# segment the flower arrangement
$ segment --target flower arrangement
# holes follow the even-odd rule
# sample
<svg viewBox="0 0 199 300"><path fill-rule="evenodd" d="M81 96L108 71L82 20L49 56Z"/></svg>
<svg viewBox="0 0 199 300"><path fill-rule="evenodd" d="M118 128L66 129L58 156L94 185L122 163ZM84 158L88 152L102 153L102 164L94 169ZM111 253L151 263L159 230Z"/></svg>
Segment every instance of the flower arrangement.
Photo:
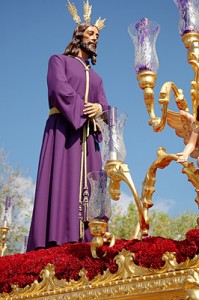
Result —
<svg viewBox="0 0 199 300"><path fill-rule="evenodd" d="M193 229L187 232L185 241L177 241L160 237L147 237L140 240L135 239L131 240L118 239L113 247L108 247L108 245L104 245L96 251L98 252L99 259L94 259L91 254L90 247L90 243L83 243L65 244L47 249L41 249L36 251L32 251L24 254L16 254L0 258L0 293L11 293L13 285L18 285L18 287L22 288L33 283L34 279L40 281L39 274L42 269L49 263L54 264L55 268L55 276L59 279L64 279L67 281L74 280L76 281L80 278L79 275L80 270L84 268L87 272L87 276L89 281L99 274L103 274L105 270L109 269L111 273L116 273L118 267L114 259L117 254L125 248L135 255L135 263L140 266L148 268L160 269L165 263L162 257L165 252L176 252L176 259L178 263L183 262L188 258L192 258L199 253L199 229ZM105 251L107 255L103 256Z"/></svg>

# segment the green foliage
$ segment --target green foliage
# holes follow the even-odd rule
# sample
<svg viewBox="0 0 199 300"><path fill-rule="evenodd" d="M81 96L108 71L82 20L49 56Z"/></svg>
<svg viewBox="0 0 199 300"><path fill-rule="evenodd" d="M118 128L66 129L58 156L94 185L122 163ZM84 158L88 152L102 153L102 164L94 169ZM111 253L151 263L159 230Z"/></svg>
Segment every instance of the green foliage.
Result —
<svg viewBox="0 0 199 300"><path fill-rule="evenodd" d="M126 212L122 212L122 207L118 205L117 204L112 206L112 216L109 225L109 231L113 234L114 234L116 238L118 238L131 239L137 223L138 221L137 211L135 205L132 203L130 203Z"/></svg>
<svg viewBox="0 0 199 300"><path fill-rule="evenodd" d="M159 236L167 238L173 238L171 239L181 240L185 238L185 235L187 231L196 227L197 223L197 219L198 215L195 213L191 211L187 211L183 214L172 218L163 212L153 211L150 215L150 231L151 235L155 236Z"/></svg>
<svg viewBox="0 0 199 300"><path fill-rule="evenodd" d="M167 215L166 213L159 211L154 211L149 214L150 225L150 229L149 234L153 236L161 236L167 238L173 238L174 220Z"/></svg>
<svg viewBox="0 0 199 300"><path fill-rule="evenodd" d="M152 210L154 211L149 212L149 221L150 226L149 235L152 236L159 236L173 239L180 240L184 239L187 231L196 227L197 223L196 221L198 216L197 214L191 211L188 211L181 215L174 218L171 217L164 212ZM134 203L130 203L126 211L122 211L122 207L116 204L112 207L112 215L109 226L109 231L117 238L131 239L136 228L138 220L138 216L136 207Z"/></svg>

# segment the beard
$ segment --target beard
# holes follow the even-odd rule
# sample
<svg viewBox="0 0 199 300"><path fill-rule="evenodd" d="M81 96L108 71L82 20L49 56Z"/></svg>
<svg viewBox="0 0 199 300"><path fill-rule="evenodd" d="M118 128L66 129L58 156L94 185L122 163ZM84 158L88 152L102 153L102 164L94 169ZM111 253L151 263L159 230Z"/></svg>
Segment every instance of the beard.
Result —
<svg viewBox="0 0 199 300"><path fill-rule="evenodd" d="M93 48L90 43L86 43L82 41L81 40L80 47L81 49L86 52L89 56L90 57L95 56L96 58L97 54L96 49Z"/></svg>

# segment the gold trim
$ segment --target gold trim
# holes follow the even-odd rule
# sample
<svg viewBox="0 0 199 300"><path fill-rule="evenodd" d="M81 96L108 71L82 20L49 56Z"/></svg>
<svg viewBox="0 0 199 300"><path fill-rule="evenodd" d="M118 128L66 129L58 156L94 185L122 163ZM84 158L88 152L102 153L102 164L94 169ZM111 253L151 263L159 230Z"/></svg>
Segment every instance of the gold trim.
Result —
<svg viewBox="0 0 199 300"><path fill-rule="evenodd" d="M185 33L182 37L182 42L183 42L185 47L188 49L189 49L193 42L198 41L199 41L199 33L197 32L187 32L189 33Z"/></svg>
<svg viewBox="0 0 199 300"><path fill-rule="evenodd" d="M49 115L50 116L54 114L58 114L61 113L56 107L52 107L50 110Z"/></svg>

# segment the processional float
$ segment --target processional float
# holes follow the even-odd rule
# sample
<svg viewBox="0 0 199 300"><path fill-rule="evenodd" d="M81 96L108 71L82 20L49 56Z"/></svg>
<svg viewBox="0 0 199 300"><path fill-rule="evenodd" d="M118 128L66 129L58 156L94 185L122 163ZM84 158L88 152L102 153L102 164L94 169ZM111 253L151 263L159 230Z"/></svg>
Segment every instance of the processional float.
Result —
<svg viewBox="0 0 199 300"><path fill-rule="evenodd" d="M98 274L94 279L89 280L84 269L79 272L80 279L76 282L73 277L68 283L65 279L58 280L55 275L55 266L49 263L40 273L41 281L35 281L31 284L21 289L15 285L11 294L4 293L0 295L1 299L107 299L152 299L156 300L163 299L185 299L190 300L199 299L199 272L198 263L199 255L197 254L192 258L188 257L186 261L178 263L174 253L166 252L162 258L166 262L160 270L138 266L135 262L133 253L124 249L114 257L119 268L113 275L108 268L102 275ZM143 181L142 192L139 197L128 166L125 162L126 151L123 138L123 131L127 115L113 107L108 111L104 112L97 118L103 135L102 155L105 166L103 171L89 173L88 177L91 187L91 193L88 210L89 226L94 237L91 243L91 252L93 257L97 258L97 248L108 242L110 247L115 244L114 236L107 231L107 224L111 216L111 204L110 199L119 200L121 192L120 185L123 180L129 186L136 204L138 213L138 223L133 234L135 238L141 238L148 235L150 223L147 211L153 206L152 198L155 188L157 170L166 168L172 161L177 161L178 157L176 154L168 154L163 147L157 149L157 158L150 166ZM199 5L198 0L174 0L179 9L180 17L180 33L185 46L188 52L188 61L192 66L194 73L194 79L191 83L191 89L192 109L190 110L182 92L173 82L167 82L161 87L159 101L162 111L161 117L157 117L154 110L154 91L158 62L155 47L155 43L159 30L159 26L150 20L145 18L129 26L128 30L135 45L135 67L140 88L144 90L144 99L150 119L149 124L156 133L162 131L167 124L174 129L177 136L183 138L185 145L188 141L192 130L192 126L186 117L179 113L180 110L192 113L195 119L199 100ZM183 167L182 172L186 174L196 191L196 202L199 206L199 171L192 162L180 162ZM168 109L171 92L173 93L178 111L174 112ZM9 229L7 221L7 209L5 209L5 216L3 225L0 229ZM6 249L5 237L4 233L2 240L1 255ZM191 157L197 157L199 152L197 146Z"/></svg>
<svg viewBox="0 0 199 300"><path fill-rule="evenodd" d="M186 117L179 113L180 110L192 113L195 120L195 125L198 126L196 118L197 110L199 103L199 5L198 0L174 0L179 10L180 19L179 22L179 30L183 42L188 52L188 63L191 65L194 72L194 78L191 82L191 88L190 92L192 103L191 111L184 96L183 91L176 86L174 82L165 82L161 88L158 102L161 106L162 115L157 117L154 110L154 89L156 82L158 66L158 60L155 47L155 43L159 32L160 26L146 17L128 27L129 34L133 41L135 48L135 69L140 88L144 91L144 100L149 117L149 124L155 133L163 130L166 124L173 128L177 136L183 138L186 145L193 128L191 123ZM161 147L157 150L157 158L150 166L145 176L140 197L135 186L128 166L125 162L126 151L123 136L123 131L127 115L118 111L114 106L108 111L103 112L97 119L102 132L103 138L102 155L105 166L103 171L91 173L87 175L91 185L91 195L89 203L89 224L90 230L94 237L91 243L91 250L93 257L97 257L96 249L101 246L106 242L110 243L110 246L114 245L115 240L113 235L107 231L107 223L111 216L110 198L117 201L121 197L120 185L123 180L129 187L135 201L138 213L138 223L133 234L133 238L140 238L148 235L150 223L149 221L148 210L153 206L152 197L155 191L156 175L158 169L163 169L169 165L172 161L177 161L178 157L176 154L171 154L167 153L165 148ZM194 186L196 193L196 197L195 201L199 206L199 169L195 168L193 162L180 162L183 167L182 172L187 175L189 181ZM0 226L1 241L0 250L0 256L3 256L7 247L6 242L6 236L9 230L7 218L8 206L6 199L5 209L5 213L2 226ZM171 97L171 93L173 93L175 101L178 111L176 112L168 109ZM199 156L199 149L198 145L190 155L195 158ZM107 190L108 177L109 179L109 185Z"/></svg>
<svg viewBox="0 0 199 300"><path fill-rule="evenodd" d="M156 82L158 66L158 58L156 53L155 44L160 28L159 24L146 18L144 18L128 27L128 32L135 46L135 69L139 86L143 90L144 96L144 100L149 117L149 124L153 129L154 132L161 132L167 124L174 129L177 136L184 139L184 143L187 144L193 129L193 125L188 118L179 111L191 112L195 120L194 126L198 126L198 121L196 120L197 108L199 104L199 4L198 0L174 0L179 10L179 31L183 42L188 52L188 63L191 65L194 72L194 78L191 82L191 89L190 93L192 102L192 107L190 109L182 91L172 82L165 82L161 88L158 102L161 106L162 115L157 117L154 110L154 89ZM117 108L112 107L110 111L104 112L97 119L103 135L102 157L105 164L104 168L108 178L110 179L108 188L110 197L114 200L119 200L120 196L120 185L122 181L126 182L131 191L137 207L138 215L138 223L133 234L133 238L140 238L148 235L149 225L150 225L148 213L149 208L153 207L152 196L155 191L156 175L158 169L163 169L169 165L172 161L177 161L179 157L175 154L171 154L167 153L165 148L159 147L157 151L157 159L152 163L147 172L143 182L141 196L139 196L133 181L128 165L124 163L126 152L123 137L123 129L127 116L123 113L118 113ZM99 191L104 190L106 179L102 185L98 186L98 194L93 195L93 199L90 203L90 224L91 232L94 236L91 246L92 255L96 257L96 248L100 246L105 242L109 241L111 247L114 243L114 238L111 234L106 232L106 222L110 217L110 208L108 204L109 199L103 196L103 204L99 202L100 196ZM196 192L195 201L199 207L199 169L195 167L193 162L179 162L183 166L182 173L187 175L189 183L191 182ZM178 111L174 112L168 108L170 102L171 94L173 94ZM195 150L191 153L191 157L196 158L199 154L199 148L196 144ZM95 211L95 215L91 213Z"/></svg>

